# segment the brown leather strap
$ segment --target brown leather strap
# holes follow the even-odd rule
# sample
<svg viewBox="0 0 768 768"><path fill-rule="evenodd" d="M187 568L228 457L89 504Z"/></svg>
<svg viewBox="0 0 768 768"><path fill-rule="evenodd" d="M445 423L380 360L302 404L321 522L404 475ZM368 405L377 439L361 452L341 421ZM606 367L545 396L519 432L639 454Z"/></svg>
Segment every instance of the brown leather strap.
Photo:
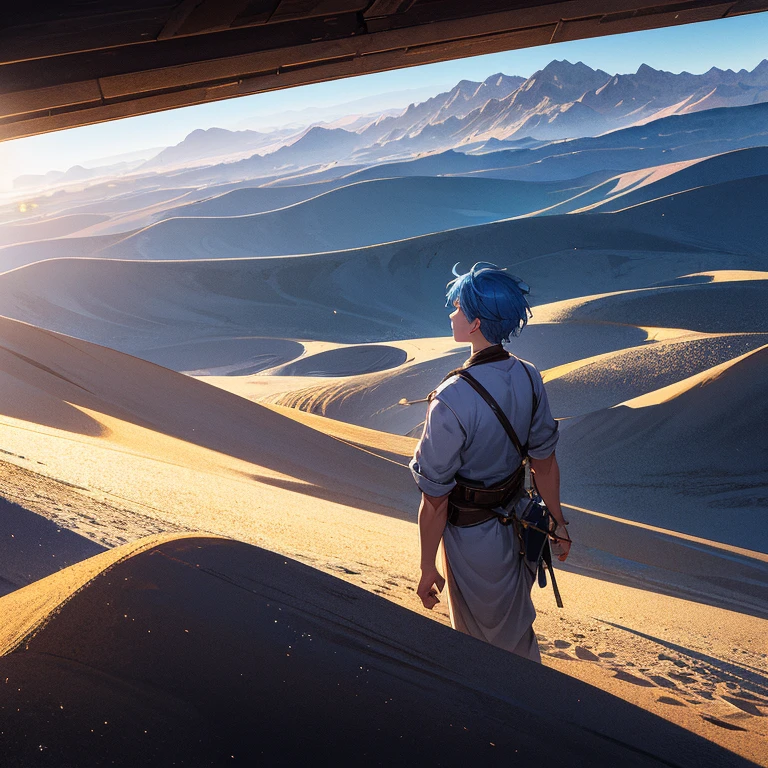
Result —
<svg viewBox="0 0 768 768"><path fill-rule="evenodd" d="M468 371L465 370L458 373L461 378L469 383L489 406L500 422L520 455L522 461L527 457L528 449L528 443L522 444L507 417L493 397L488 392Z"/></svg>

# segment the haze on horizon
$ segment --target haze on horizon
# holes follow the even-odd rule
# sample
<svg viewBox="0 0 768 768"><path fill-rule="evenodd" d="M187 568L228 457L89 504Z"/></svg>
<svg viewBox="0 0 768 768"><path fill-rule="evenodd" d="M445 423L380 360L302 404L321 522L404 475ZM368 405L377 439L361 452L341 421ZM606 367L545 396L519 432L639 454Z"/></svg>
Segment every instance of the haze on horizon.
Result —
<svg viewBox="0 0 768 768"><path fill-rule="evenodd" d="M498 72L514 76L529 77L554 59L566 59L614 74L634 73L641 64L669 72L701 74L711 69L752 70L768 53L768 13L557 44L537 48L504 52L327 82L151 114L0 143L0 191L11 191L14 177L64 170L76 165L92 167L133 156L150 157L164 147L178 143L194 130L218 127L233 130L274 130L283 126L299 127L337 119L351 113L363 114L404 108L450 88L463 79L480 81Z"/></svg>

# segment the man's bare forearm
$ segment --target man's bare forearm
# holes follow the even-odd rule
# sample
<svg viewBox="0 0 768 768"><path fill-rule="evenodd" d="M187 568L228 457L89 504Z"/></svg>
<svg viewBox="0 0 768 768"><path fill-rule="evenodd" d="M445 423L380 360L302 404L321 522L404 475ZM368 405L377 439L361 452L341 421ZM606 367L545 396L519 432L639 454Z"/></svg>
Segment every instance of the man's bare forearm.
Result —
<svg viewBox="0 0 768 768"><path fill-rule="evenodd" d="M560 476L559 467L554 453L546 459L531 459L531 468L533 472L536 488L553 516L559 525L564 525L565 523L561 508L560 497Z"/></svg>
<svg viewBox="0 0 768 768"><path fill-rule="evenodd" d="M440 497L433 497L422 493L422 497L419 509L418 520L421 554L421 570L434 568L436 564L436 558L439 545L447 520L448 495Z"/></svg>

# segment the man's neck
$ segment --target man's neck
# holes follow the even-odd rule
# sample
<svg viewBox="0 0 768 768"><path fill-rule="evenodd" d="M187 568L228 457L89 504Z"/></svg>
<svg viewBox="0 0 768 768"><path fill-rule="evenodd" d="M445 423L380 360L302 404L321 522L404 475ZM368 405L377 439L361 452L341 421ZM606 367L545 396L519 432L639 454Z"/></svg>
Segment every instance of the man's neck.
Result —
<svg viewBox="0 0 768 768"><path fill-rule="evenodd" d="M473 339L471 344L472 346L472 353L473 355L482 350L492 346L495 346L485 339L482 335L478 333L479 339L475 340Z"/></svg>

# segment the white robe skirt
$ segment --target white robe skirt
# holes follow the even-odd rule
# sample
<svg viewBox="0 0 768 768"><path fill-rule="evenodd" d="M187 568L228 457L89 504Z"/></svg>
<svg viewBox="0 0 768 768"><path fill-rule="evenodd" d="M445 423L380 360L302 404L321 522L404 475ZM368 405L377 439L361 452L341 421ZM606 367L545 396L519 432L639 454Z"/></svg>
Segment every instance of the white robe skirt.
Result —
<svg viewBox="0 0 768 768"><path fill-rule="evenodd" d="M495 519L469 527L459 527L448 524L443 535L444 566L451 623L455 629L537 662L541 661L538 647L532 625L536 615L530 593L534 578L520 556L520 546L513 525L504 525Z"/></svg>

